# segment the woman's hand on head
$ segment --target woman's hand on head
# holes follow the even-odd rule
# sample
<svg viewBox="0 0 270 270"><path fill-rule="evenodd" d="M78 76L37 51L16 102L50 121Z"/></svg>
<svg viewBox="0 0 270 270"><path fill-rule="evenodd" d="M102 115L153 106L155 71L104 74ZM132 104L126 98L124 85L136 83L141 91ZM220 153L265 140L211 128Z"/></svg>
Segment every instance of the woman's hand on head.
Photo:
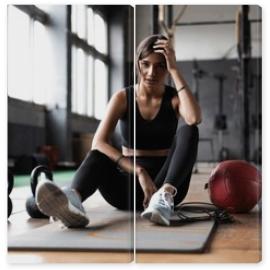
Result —
<svg viewBox="0 0 270 270"><path fill-rule="evenodd" d="M172 71L177 69L175 52L169 40L159 39L154 44L153 48L155 53L159 53L163 54L166 60L167 68L167 69L169 73Z"/></svg>
<svg viewBox="0 0 270 270"><path fill-rule="evenodd" d="M142 189L144 193L144 197L143 206L145 208L147 207L152 196L157 190L157 189L149 174L148 174L146 170L142 169L138 175L138 179Z"/></svg>

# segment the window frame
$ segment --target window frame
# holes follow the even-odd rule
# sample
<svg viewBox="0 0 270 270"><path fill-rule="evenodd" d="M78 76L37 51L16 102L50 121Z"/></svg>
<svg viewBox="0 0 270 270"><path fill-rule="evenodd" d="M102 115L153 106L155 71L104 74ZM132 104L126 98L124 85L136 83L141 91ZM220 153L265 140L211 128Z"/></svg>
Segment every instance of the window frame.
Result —
<svg viewBox="0 0 270 270"><path fill-rule="evenodd" d="M87 108L87 104L85 106L85 112L82 114L78 113L79 110L73 111L73 106L72 104L74 96L73 92L74 81L73 83L74 76L74 72L71 67L71 83L70 81L71 87L71 112L73 115L77 115L81 117L96 119L95 114L95 97L96 91L94 86L95 82L94 73L94 64L96 59L97 59L103 62L107 68L107 73L108 75L106 79L108 87L106 95L109 96L109 70L110 66L109 45L109 34L108 19L105 12L104 12L94 5L85 5L85 9L90 8L93 10L93 15L97 14L102 17L106 24L107 29L106 33L107 45L107 49L106 47L107 54L101 52L97 50L94 44L93 45L88 43L88 30L86 26L86 38L80 38L77 32L73 32L71 27L73 23L72 20L72 9L73 5L70 5L71 10L69 36L70 43L70 47L71 53L75 46L75 50L79 49L79 48L83 50L86 55L86 60L90 55L92 58L93 67L92 65L93 78L91 98L92 102L91 107L91 112L89 116L89 111ZM85 88L87 97L85 102L89 101L89 97L86 89ZM86 61L86 68L88 72L88 61ZM72 68L74 65L71 59L70 63ZM87 18L85 22L87 25ZM87 9L86 12L87 15ZM72 55L71 58L72 60ZM108 101L103 101L106 102Z"/></svg>
<svg viewBox="0 0 270 270"><path fill-rule="evenodd" d="M48 14L44 11L34 5L16 5L11 4L10 6L16 8L26 14L29 18L29 35L28 40L30 48L31 47L29 56L30 58L30 71L29 75L34 76L32 72L34 68L34 53L33 49L35 45L34 42L35 36L34 30L36 21L40 23L44 26L46 26L50 25L50 18ZM33 77L31 83L31 98L30 100L26 100L19 97L17 97L9 96L8 92L7 91L8 99L9 100L17 100L24 103L32 104L39 107L46 108L47 104L45 99L43 103L35 102L34 99L34 77Z"/></svg>

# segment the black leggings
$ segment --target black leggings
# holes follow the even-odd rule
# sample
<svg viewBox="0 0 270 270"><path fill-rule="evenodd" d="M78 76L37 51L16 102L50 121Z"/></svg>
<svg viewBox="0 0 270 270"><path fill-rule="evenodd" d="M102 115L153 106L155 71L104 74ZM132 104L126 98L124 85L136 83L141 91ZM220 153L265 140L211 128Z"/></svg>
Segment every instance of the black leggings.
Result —
<svg viewBox="0 0 270 270"><path fill-rule="evenodd" d="M135 208L133 206L134 196L133 174L125 172L112 160L107 156L98 150L92 150L87 155L75 174L71 187L77 190L81 196L83 201L91 195L98 189L106 201L114 207L124 210L130 210ZM199 133L196 125L184 125L178 129L176 133L168 155L164 157L136 157L136 163L145 168L154 181L155 185L159 188L165 183L169 183L177 188L177 194L174 199L176 205L180 203L186 196L189 186L193 167L196 160ZM143 191L136 176L136 206L137 210L142 210L144 196ZM128 158L133 162L133 157Z"/></svg>

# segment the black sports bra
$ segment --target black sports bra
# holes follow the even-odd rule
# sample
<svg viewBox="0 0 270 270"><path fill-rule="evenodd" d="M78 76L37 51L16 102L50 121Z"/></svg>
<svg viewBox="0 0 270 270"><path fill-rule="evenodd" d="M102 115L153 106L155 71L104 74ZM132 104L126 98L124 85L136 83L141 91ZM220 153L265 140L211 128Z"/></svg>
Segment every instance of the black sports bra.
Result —
<svg viewBox="0 0 270 270"><path fill-rule="evenodd" d="M165 90L159 110L157 114L154 119L150 120L144 119L140 113L138 105L136 100L136 149L165 149L170 148L174 136L177 128L178 120L171 104L171 100L173 96L177 95L175 88L166 85ZM133 107L133 100L135 91L133 85L126 88L127 104L127 109L125 114L120 120L120 129L122 137L122 145L134 149L134 138L133 134L134 130L133 125L134 118Z"/></svg>

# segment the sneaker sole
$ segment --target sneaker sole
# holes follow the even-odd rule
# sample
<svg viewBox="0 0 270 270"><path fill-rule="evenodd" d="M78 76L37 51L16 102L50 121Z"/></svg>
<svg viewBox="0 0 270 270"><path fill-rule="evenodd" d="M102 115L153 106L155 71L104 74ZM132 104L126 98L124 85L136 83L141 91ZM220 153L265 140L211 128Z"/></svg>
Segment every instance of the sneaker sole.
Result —
<svg viewBox="0 0 270 270"><path fill-rule="evenodd" d="M42 182L42 180L37 188L36 197L36 202L39 209L45 214L52 217L57 218L63 222L65 226L71 228L75 228L84 227L88 225L89 221L88 217L72 205L68 200L64 192L56 185L50 181Z"/></svg>
<svg viewBox="0 0 270 270"><path fill-rule="evenodd" d="M157 223L161 225L164 225L168 226L170 225L170 221L161 215L161 214L158 210L154 210L152 213L151 220L152 222Z"/></svg>
<svg viewBox="0 0 270 270"><path fill-rule="evenodd" d="M154 223L156 223L160 225L164 225L168 226L170 225L170 221L163 216L162 215L158 210L148 211L147 210L145 211L141 214L141 217L145 218L149 220Z"/></svg>

